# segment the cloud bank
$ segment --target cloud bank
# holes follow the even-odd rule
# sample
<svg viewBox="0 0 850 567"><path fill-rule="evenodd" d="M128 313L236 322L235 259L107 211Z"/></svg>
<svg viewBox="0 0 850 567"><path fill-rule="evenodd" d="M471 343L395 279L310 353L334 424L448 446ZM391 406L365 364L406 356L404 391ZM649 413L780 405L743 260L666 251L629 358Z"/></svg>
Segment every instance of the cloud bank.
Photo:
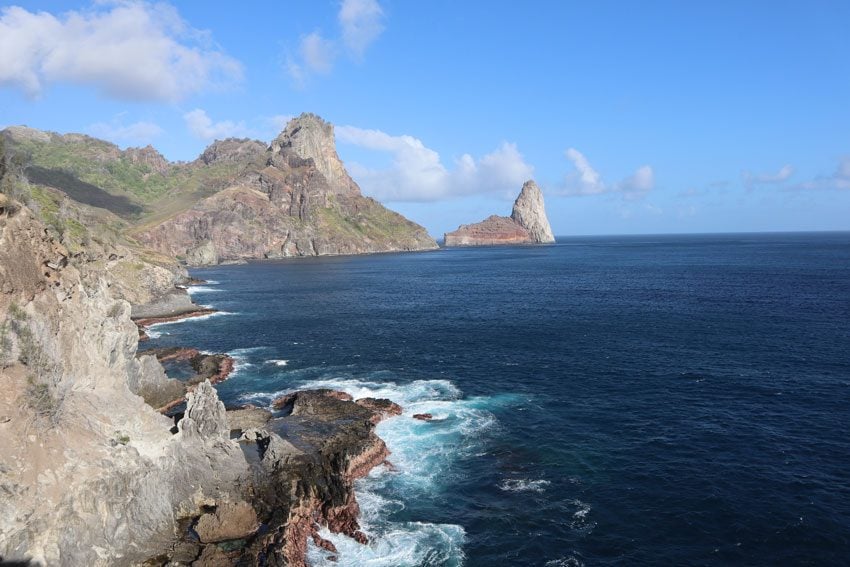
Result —
<svg viewBox="0 0 850 567"><path fill-rule="evenodd" d="M213 45L208 33L191 28L180 16L176 9L166 4L125 1L116 3L100 2L93 10L69 12L58 17L48 12L32 12L17 6L0 8L0 85L16 87L33 97L40 96L49 84L63 82L91 86L106 96L119 99L143 101L177 101L207 88L241 80L242 65Z"/></svg>
<svg viewBox="0 0 850 567"><path fill-rule="evenodd" d="M437 152L425 146L421 140L408 135L394 136L378 130L370 130L347 126L336 127L337 141L392 155L392 166L382 169L371 169L356 163L347 164L353 176L367 194L380 200L395 201L432 201L477 193L495 193L503 195L515 195L524 182L533 176L533 167L525 162L515 144L505 142L492 152L477 160L467 153L455 161L454 168L446 168Z"/></svg>
<svg viewBox="0 0 850 567"><path fill-rule="evenodd" d="M336 39L325 38L318 30L301 37L298 50L298 57L287 57L286 70L296 83L302 85L311 74L327 75L331 72L340 53L344 53L357 62L361 61L367 49L384 31L384 12L377 0L344 0L341 5L337 17L340 30L340 37Z"/></svg>
<svg viewBox="0 0 850 567"><path fill-rule="evenodd" d="M564 187L560 194L571 196L581 196L596 195L608 193L620 193L625 199L632 200L642 198L654 188L655 184L654 170L648 165L641 166L631 175L617 183L611 184L606 183L596 169L594 169L587 158L581 152L574 148L570 148L565 151L565 156L572 164L574 171L567 175Z"/></svg>
<svg viewBox="0 0 850 567"><path fill-rule="evenodd" d="M850 190L850 155L845 155L839 159L839 162L833 174L828 176L819 176L812 180L797 184L791 189L804 190Z"/></svg>
<svg viewBox="0 0 850 567"><path fill-rule="evenodd" d="M779 184L785 182L793 176L795 170L790 164L785 164L777 173L754 173L747 171L742 172L741 176L744 184L747 188L751 188L762 185L773 184Z"/></svg>

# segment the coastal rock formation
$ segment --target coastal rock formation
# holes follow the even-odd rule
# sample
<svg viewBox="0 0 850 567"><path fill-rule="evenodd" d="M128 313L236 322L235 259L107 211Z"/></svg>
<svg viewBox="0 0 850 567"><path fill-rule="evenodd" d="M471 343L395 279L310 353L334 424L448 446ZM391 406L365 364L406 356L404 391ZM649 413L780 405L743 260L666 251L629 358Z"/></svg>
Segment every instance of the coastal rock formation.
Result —
<svg viewBox="0 0 850 567"><path fill-rule="evenodd" d="M75 258L58 231L45 227L43 215L0 193L0 550L2 561L28 561L45 565L125 565L177 563L207 565L255 564L305 566L308 537L329 551L334 547L317 534L320 525L365 543L367 537L359 530L353 481L386 461L388 450L374 432L374 423L401 410L389 400L363 400L358 404L342 392L322 391L293 393L279 413L243 407L231 420L211 383L232 370L232 358L180 348L138 355L138 329L131 320L131 305L120 296L115 274L102 266L119 258L116 249L103 242L103 256ZM170 420L150 407L184 391L184 384L168 378L156 357L170 361L189 360L202 382L192 378L184 409ZM153 265L146 261L133 268L142 279ZM162 316L162 309L149 306L148 316Z"/></svg>
<svg viewBox="0 0 850 567"><path fill-rule="evenodd" d="M528 231L533 243L554 243L555 239L546 215L542 192L533 179L525 182L520 193L513 206L512 210L511 219Z"/></svg>
<svg viewBox="0 0 850 567"><path fill-rule="evenodd" d="M229 439L225 417L217 412L208 413L218 402L212 387L190 400L188 414L204 428L192 427L188 420L174 436L171 421L158 414L131 390L131 384L155 383L162 378L161 369L152 357L136 358L137 331L129 317L130 305L111 296L106 279L85 278L71 263L54 262L68 251L46 233L44 226L23 206L13 216L0 218L0 385L0 456L0 491L0 554L6 559L30 557L45 565L126 565L157 553L173 536L175 516L197 514L203 502L241 499L241 481L249 472L240 448Z"/></svg>
<svg viewBox="0 0 850 567"><path fill-rule="evenodd" d="M437 249L436 242L419 226L362 194L336 153L333 126L311 113L294 118L270 145L254 140L234 139L216 141L191 163L169 163L153 147L121 149L113 144L80 134L58 134L16 126L0 131L0 138L21 163L21 175L29 180L35 209L41 203L63 233L92 224L83 222L69 227L62 217L62 207L48 204L58 196L72 202L74 207L96 212L103 218L94 224L105 231L115 229L120 237L157 251L167 258L179 258L189 265L207 265L250 259Z"/></svg>
<svg viewBox="0 0 850 567"><path fill-rule="evenodd" d="M491 216L479 223L461 226L455 231L446 233L444 241L446 247L461 246L471 246L551 243L555 242L545 211L542 192L532 179L524 184L520 193L513 206L511 217Z"/></svg>
<svg viewBox="0 0 850 567"><path fill-rule="evenodd" d="M184 258L191 265L207 265L230 260L434 249L436 245L423 228L362 195L359 188L346 171L336 152L332 125L311 114L304 114L290 122L265 153L265 165L239 178L227 188L199 201L189 209L135 235L139 240L160 252ZM256 160L259 156L257 146L243 142L229 149L238 155L245 154ZM208 150L201 158L205 160L237 159L223 156L225 142L218 142L215 151Z"/></svg>

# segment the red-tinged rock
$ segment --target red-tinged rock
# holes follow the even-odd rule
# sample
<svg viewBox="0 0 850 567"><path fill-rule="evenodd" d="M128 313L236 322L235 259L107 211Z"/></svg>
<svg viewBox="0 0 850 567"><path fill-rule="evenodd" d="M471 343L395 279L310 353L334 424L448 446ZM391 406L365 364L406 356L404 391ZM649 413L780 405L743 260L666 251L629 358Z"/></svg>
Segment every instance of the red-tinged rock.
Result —
<svg viewBox="0 0 850 567"><path fill-rule="evenodd" d="M520 193L514 204L511 217L491 216L478 223L460 226L456 231L446 233L444 243L445 247L551 243L555 241L545 211L542 193L534 181L530 180L524 184Z"/></svg>
<svg viewBox="0 0 850 567"><path fill-rule="evenodd" d="M387 417L401 415L403 410L399 405L392 401L384 398L380 399L376 398L360 398L355 403L375 413L370 421L375 425Z"/></svg>
<svg viewBox="0 0 850 567"><path fill-rule="evenodd" d="M433 415L429 413L421 413L419 414L414 414L412 417L419 420L426 421L430 421L433 419Z"/></svg>

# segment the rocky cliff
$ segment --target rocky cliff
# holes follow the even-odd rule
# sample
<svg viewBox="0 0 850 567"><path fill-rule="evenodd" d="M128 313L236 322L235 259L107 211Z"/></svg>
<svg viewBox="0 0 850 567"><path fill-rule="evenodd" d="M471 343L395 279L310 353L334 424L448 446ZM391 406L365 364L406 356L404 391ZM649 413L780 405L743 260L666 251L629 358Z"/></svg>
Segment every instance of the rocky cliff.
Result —
<svg viewBox="0 0 850 567"><path fill-rule="evenodd" d="M270 145L247 139L231 139L213 142L193 163L169 162L151 146L123 150L107 142L79 134L58 134L17 126L0 131L0 138L21 161L22 172L32 189L51 198L60 195L78 206L97 210L101 216L111 214L130 244L135 242L171 258L178 257L190 265L205 265L244 259L422 250L438 247L424 229L362 194L336 153L333 126L313 114L304 114L292 120Z"/></svg>
<svg viewBox="0 0 850 567"><path fill-rule="evenodd" d="M0 562L32 560L41 565L305 565L308 538L330 551L334 546L317 535L321 525L365 543L367 537L359 531L354 481L385 461L389 451L373 430L383 415L399 415L402 409L387 400L353 400L343 393L327 391L297 392L277 401L275 415L265 409L247 408L226 412L209 380L191 385L183 411L168 419L152 409L173 398L173 385L154 355L137 353L137 330L130 318L130 303L111 294L113 276L82 257L69 262L70 252L28 207L0 193L0 500ZM209 356L174 348L157 356L188 356L203 376L222 372L221 366L205 370Z"/></svg>
<svg viewBox="0 0 850 567"><path fill-rule="evenodd" d="M78 267L67 260L69 252L27 208L0 194L0 354L0 515L0 555L5 559L31 558L44 565L127 565L157 554L174 539L175 519L200 514L202 506L242 499L242 479L247 478L249 468L237 444L229 440L229 431L222 412L208 411L219 404L212 388L199 390L188 402L187 416L172 435L173 422L157 413L132 391L133 384L153 385L165 378L160 365L151 357L136 357L137 329L130 319L130 304L111 295L109 274Z"/></svg>
<svg viewBox="0 0 850 567"><path fill-rule="evenodd" d="M264 168L240 177L233 185L198 202L188 210L134 234L139 240L157 251L183 258L191 265L211 264L229 260L423 250L436 248L436 244L422 227L387 209L377 202L362 195L359 188L346 171L336 152L332 125L311 114L304 114L290 122L267 150ZM258 147L239 149L257 159Z"/></svg>
<svg viewBox="0 0 850 567"><path fill-rule="evenodd" d="M457 230L445 234L445 247L468 246L553 243L555 240L545 212L542 192L532 179L524 184L520 193L513 206L511 217L491 216L478 223L460 226Z"/></svg>

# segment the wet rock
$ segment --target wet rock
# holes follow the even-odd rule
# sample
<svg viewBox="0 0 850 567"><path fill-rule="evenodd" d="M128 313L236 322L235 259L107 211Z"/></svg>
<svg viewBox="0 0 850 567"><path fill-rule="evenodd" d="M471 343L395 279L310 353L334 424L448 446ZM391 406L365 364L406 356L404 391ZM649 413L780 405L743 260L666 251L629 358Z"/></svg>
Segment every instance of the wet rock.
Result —
<svg viewBox="0 0 850 567"><path fill-rule="evenodd" d="M356 404L370 410L375 413L372 420L375 424L388 417L402 415L402 407L388 399L382 398L362 398L355 401Z"/></svg>
<svg viewBox="0 0 850 567"><path fill-rule="evenodd" d="M420 413L416 414L413 414L412 418L424 421L430 421L433 419L433 415L429 413Z"/></svg>

